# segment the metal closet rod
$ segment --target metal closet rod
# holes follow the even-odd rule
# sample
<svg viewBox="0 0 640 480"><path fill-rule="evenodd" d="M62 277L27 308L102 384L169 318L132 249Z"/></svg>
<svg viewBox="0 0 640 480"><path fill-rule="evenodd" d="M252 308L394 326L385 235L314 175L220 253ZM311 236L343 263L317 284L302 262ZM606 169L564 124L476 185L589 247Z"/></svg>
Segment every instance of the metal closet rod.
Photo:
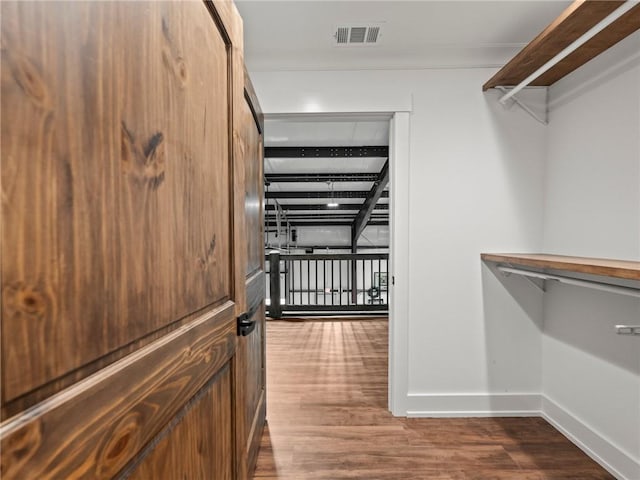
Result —
<svg viewBox="0 0 640 480"><path fill-rule="evenodd" d="M546 63L526 78L520 83L499 99L499 102L503 104L510 98L528 85L534 80L554 66L593 37L603 30L639 3L635 0L627 0L627 1L590 29Z"/></svg>
<svg viewBox="0 0 640 480"><path fill-rule="evenodd" d="M595 281L581 280L575 279L568 277L535 272L503 266L497 266L498 270L504 273L509 273L547 280L553 280L561 283L589 288L613 293L636 297L640 298L640 289L629 287L611 285Z"/></svg>

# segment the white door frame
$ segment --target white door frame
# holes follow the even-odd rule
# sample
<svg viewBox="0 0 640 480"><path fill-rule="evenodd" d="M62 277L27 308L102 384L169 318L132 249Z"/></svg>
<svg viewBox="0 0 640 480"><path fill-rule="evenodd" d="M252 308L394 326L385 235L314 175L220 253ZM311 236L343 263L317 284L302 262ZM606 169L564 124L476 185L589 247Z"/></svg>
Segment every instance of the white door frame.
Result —
<svg viewBox="0 0 640 480"><path fill-rule="evenodd" d="M389 322L388 407L394 416L407 416L408 372L409 279L409 208L410 106L405 102L399 102L396 108L389 109L388 105L382 110L371 110L370 105L362 105L361 109L352 109L348 111L338 109L311 111L307 110L294 112L273 112L265 113L265 119L288 119L317 117L322 118L341 116L369 116L373 114L390 119L389 159L390 171L390 268Z"/></svg>
<svg viewBox="0 0 640 480"><path fill-rule="evenodd" d="M409 112L395 112L391 120L389 153L390 171L390 239L391 289L389 313L388 406L394 416L407 416L408 375L409 284L409 162L410 152L409 147L410 133Z"/></svg>

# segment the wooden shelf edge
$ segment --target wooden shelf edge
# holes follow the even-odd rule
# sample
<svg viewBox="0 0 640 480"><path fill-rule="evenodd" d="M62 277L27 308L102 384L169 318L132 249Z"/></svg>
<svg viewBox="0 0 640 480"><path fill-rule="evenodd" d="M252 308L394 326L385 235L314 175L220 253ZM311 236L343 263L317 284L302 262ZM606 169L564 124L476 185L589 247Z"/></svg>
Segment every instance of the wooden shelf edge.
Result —
<svg viewBox="0 0 640 480"><path fill-rule="evenodd" d="M525 266L546 269L560 270L570 272L589 274L629 280L640 280L640 261L632 261L598 258L566 256L547 254L490 253L481 253L481 259L486 262L507 263L513 266Z"/></svg>
<svg viewBox="0 0 640 480"><path fill-rule="evenodd" d="M499 86L513 86L517 85L625 2L621 0L576 0L557 18L490 79L483 86L483 91ZM551 85L640 28L640 3L557 64L532 82L531 86L547 86Z"/></svg>

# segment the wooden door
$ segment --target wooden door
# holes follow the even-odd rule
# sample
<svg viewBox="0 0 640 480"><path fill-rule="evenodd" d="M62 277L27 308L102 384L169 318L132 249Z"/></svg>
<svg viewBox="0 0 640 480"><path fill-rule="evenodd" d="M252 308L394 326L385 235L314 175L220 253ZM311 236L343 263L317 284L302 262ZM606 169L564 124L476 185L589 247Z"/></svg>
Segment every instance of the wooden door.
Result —
<svg viewBox="0 0 640 480"><path fill-rule="evenodd" d="M0 235L2 310L1 478L6 479L112 478L117 477L150 478L226 479L236 477L235 416L237 315L246 310L245 284L248 240L236 230L237 135L243 116L234 112L244 100L242 85L242 24L231 2L1 2L1 208Z"/></svg>
<svg viewBox="0 0 640 480"><path fill-rule="evenodd" d="M244 218L238 216L238 229L243 230L246 240L246 263L243 269L245 273L242 287L245 292L247 312L245 316L247 327L238 338L236 361L237 365L236 392L237 403L236 420L236 445L238 462L238 479L252 478L266 415L265 334L265 288L264 257L263 186L263 116L256 96L249 78L245 71L244 100L237 110L241 118L238 139L238 149L243 170L240 174L240 187L238 191L243 203Z"/></svg>

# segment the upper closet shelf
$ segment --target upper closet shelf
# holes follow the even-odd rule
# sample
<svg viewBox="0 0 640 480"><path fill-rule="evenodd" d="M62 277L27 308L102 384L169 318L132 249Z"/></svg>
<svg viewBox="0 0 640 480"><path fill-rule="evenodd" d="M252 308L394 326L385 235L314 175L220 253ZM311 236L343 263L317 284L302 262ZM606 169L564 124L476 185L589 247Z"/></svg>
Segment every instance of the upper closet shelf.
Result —
<svg viewBox="0 0 640 480"><path fill-rule="evenodd" d="M565 256L542 254L493 254L485 253L481 255L482 260L492 262L507 264L514 266L524 266L545 269L550 269L568 272L587 274L630 280L640 280L640 262L594 258Z"/></svg>
<svg viewBox="0 0 640 480"><path fill-rule="evenodd" d="M607 0L603 1L576 0L552 23L488 81L483 86L483 90L499 87L514 87L512 91L501 99L503 103L524 86L547 86L551 85L640 28L640 4L636 0L620 1Z"/></svg>

